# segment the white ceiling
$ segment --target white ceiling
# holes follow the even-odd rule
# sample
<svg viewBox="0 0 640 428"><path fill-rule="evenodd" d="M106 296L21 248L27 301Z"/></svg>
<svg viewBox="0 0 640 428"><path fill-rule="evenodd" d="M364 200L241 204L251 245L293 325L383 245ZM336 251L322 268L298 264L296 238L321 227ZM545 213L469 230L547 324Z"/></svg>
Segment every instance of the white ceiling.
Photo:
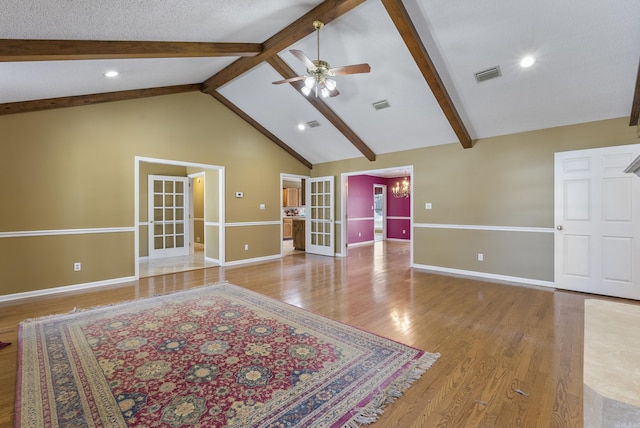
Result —
<svg viewBox="0 0 640 428"><path fill-rule="evenodd" d="M640 55L640 0L525 1L521 0L404 0L404 4L449 93L472 139L625 116L630 114ZM371 73L336 77L340 96L323 100L374 153L379 154L458 141L431 91L380 0L369 0L321 29L321 57L333 67L366 62L371 65ZM246 0L187 0L171 2L115 0L110 2L78 0L0 0L0 39L56 39L230 42L261 43L318 5L322 1L276 0L258 2ZM194 83L201 83L237 59L233 57L191 58L0 62L0 104L41 99ZM218 89L220 93L312 164L362 156L361 152L290 85L271 85L272 81L283 79L270 65L263 63ZM296 73L305 74L305 68L287 49L301 49L313 60L316 56L316 37L313 33L278 54ZM498 65L503 76L480 84L475 82L474 73ZM534 54L538 62L528 69L519 68L518 61L526 54ZM385 99L392 105L389 109L377 111L370 104ZM298 131L297 124L317 120L322 126ZM119 70L117 79L106 79L102 74L109 69Z"/></svg>

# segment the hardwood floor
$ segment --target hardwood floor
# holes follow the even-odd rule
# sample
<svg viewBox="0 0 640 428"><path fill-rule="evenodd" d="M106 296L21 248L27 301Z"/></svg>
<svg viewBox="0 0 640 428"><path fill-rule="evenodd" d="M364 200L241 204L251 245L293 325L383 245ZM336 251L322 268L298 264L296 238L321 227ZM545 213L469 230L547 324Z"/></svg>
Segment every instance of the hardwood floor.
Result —
<svg viewBox="0 0 640 428"><path fill-rule="evenodd" d="M273 261L236 267L206 269L146 278L139 281L90 291L69 293L0 304L0 340L14 342L0 353L0 426L13 426L17 349L17 324L24 319L145 297L225 280L314 312L427 351L441 353L441 357L399 400L388 407L374 427L562 427L583 426L583 347L584 299L595 297L576 293L498 284L437 275L409 269L409 245L404 243L380 242L372 245L353 248L345 259L300 254Z"/></svg>

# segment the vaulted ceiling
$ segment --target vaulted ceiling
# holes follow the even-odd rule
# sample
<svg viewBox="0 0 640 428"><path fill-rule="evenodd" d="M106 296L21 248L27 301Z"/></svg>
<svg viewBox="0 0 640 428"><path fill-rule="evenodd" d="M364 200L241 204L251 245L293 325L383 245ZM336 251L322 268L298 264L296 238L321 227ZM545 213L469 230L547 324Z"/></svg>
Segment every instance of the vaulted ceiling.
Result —
<svg viewBox="0 0 640 428"><path fill-rule="evenodd" d="M472 148L476 139L629 115L631 125L637 124L640 107L640 3L636 0L529 1L519 0L452 1L438 0L274 0L257 2L248 0L188 0L169 2L115 0L108 2L73 0L0 0L0 115L200 90L218 99L306 165L365 156L369 161L384 153L458 142L462 148ZM296 48L316 60L317 38L313 25L314 20L324 21L320 41L320 57L333 67L361 63L370 63L371 73L336 76L340 96L324 98L301 94L302 81L273 86L272 82L308 73L304 65L288 51ZM474 73L498 67L500 76L478 84ZM536 57L535 65L522 69L518 61L527 54ZM371 104L386 100L391 107L377 111ZM118 70L117 78L105 78L105 71ZM310 129L308 122L320 124Z"/></svg>

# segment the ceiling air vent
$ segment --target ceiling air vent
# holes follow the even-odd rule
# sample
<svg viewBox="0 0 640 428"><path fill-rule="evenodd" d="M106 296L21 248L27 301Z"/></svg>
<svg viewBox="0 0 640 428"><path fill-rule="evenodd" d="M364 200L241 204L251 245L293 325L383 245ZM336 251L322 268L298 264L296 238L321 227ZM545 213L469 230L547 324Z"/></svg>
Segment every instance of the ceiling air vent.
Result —
<svg viewBox="0 0 640 428"><path fill-rule="evenodd" d="M501 76L501 72L499 66L497 66L486 70L475 73L475 78L478 83L484 82L484 81L499 77Z"/></svg>
<svg viewBox="0 0 640 428"><path fill-rule="evenodd" d="M307 126L310 128L320 127L320 123L318 121L314 120L312 121L307 122Z"/></svg>
<svg viewBox="0 0 640 428"><path fill-rule="evenodd" d="M389 101L388 103L387 99L372 103L373 108L376 110L381 110L390 107Z"/></svg>

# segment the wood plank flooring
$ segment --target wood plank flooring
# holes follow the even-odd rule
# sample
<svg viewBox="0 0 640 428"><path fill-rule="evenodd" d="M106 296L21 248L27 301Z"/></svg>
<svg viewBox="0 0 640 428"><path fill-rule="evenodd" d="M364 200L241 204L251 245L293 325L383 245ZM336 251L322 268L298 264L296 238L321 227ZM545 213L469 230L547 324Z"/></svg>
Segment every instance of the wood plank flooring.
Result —
<svg viewBox="0 0 640 428"><path fill-rule="evenodd" d="M0 352L0 427L13 426L17 351L17 324L24 319L135 299L225 280L325 316L430 352L440 352L441 357L399 400L388 407L374 427L578 427L583 425L583 349L584 299L596 297L575 293L492 283L437 275L408 268L410 248L406 243L382 242L351 249L347 258L336 258L299 254L268 262L225 268L213 268L146 278L139 281L82 292L73 292L0 304L0 340L14 343Z"/></svg>

